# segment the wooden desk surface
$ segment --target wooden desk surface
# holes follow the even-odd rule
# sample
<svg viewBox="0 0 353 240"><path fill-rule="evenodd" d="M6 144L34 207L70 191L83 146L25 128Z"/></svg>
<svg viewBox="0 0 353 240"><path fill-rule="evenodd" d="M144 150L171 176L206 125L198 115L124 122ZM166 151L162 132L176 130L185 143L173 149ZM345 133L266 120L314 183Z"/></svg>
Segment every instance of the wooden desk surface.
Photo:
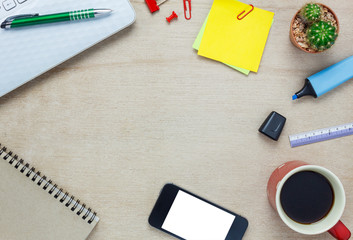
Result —
<svg viewBox="0 0 353 240"><path fill-rule="evenodd" d="M212 0L192 0L192 18L189 22L184 19L182 1L170 1L161 6L161 10L151 16L143 0L133 0L132 4L136 11L137 17L135 24L0 99L1 142L56 181L60 185L95 209L102 219L91 235L89 240L122 239L174 239L148 225L147 219L162 186L168 182L172 182L237 213L246 217L250 224L244 239L333 239L326 233L314 237L300 235L287 228L268 204L266 193L266 185L271 172L281 163L295 159L326 167L339 176L346 190L347 202L342 221L353 231L353 218L349 216L353 211L353 136L291 149L287 135L304 131L352 122L353 82L348 82L318 99L303 98L295 102L291 100L292 94L301 88L306 77L353 54L352 8L353 1L321 1L333 8L339 18L341 31L335 46L327 52L315 56L297 50L289 41L289 23L294 14L306 1L252 0L252 5L275 12L275 18L258 73L245 76L221 64L198 56L192 48L193 42L212 4ZM287 117L287 123L278 142L272 141L259 133L258 128L269 113L274 110ZM168 24L165 19L174 10L180 15L178 20Z"/></svg>

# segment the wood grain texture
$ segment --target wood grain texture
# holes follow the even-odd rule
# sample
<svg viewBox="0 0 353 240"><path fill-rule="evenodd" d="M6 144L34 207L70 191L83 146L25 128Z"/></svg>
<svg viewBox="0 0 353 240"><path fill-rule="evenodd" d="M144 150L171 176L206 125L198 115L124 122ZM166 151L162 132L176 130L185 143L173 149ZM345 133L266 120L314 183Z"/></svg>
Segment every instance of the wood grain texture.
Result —
<svg viewBox="0 0 353 240"><path fill-rule="evenodd" d="M136 0L131 2L136 11L137 17L135 24L0 99L0 113L1 141L70 192L77 196L97 211L101 220L89 239L94 240L117 239L173 239L167 235L149 226L147 219L160 190L165 183L172 182L237 213L247 218L250 224L244 239L333 239L326 233L319 236L303 236L288 229L271 208L266 197L266 185L271 172L281 163L296 159L323 166L336 173L344 185L347 196L347 205L342 220L353 231L353 219L349 217L353 210L353 137L347 137L291 149L287 135L304 131L352 122L353 82L348 82L318 99L306 98L293 102L290 96L302 87L305 78L320 70L353 54L352 8L353 1L323 0L339 17L341 31L335 46L326 52L318 55L312 55L299 51L289 42L289 23L294 14L306 1L255 0L251 2L254 6L275 12L275 20L269 36L259 71L247 77L224 65L198 56L192 48L192 44L212 4L212 0L192 0L192 20L184 20L182 1L169 1L161 6L160 11L151 15L143 0ZM273 109L288 118L279 142L275 142L257 132L264 119ZM168 24L165 18L174 10L179 16L178 20Z"/></svg>

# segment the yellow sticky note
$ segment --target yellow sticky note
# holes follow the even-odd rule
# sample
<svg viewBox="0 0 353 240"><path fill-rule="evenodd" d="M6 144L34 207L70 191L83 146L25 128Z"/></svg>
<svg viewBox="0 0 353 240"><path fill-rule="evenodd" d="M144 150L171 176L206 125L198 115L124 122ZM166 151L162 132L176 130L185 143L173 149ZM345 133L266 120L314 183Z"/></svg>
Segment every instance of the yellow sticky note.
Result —
<svg viewBox="0 0 353 240"><path fill-rule="evenodd" d="M237 17L241 12L246 11L240 17L247 13L252 7L247 4L242 3L236 0L214 0L198 53L199 55L219 61L231 65L257 72L272 22L274 13L264 10L255 7L248 15L241 20L238 20Z"/></svg>
<svg viewBox="0 0 353 240"><path fill-rule="evenodd" d="M200 30L198 35L194 42L193 47L195 50L199 50L199 49L204 32L208 20L208 16L207 15L206 19L203 24L201 29ZM246 69L241 68L227 64L226 65L246 75L249 75L250 71Z"/></svg>

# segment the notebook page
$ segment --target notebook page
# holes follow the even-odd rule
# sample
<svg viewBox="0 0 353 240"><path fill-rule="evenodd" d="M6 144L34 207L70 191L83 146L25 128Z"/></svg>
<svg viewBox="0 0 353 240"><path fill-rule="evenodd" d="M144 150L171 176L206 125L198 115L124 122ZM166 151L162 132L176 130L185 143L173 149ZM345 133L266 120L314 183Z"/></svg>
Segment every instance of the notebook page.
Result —
<svg viewBox="0 0 353 240"><path fill-rule="evenodd" d="M0 96L1 96L18 87L90 47L133 23L135 16L134 10L128 0L86 0L82 1L64 0L31 0L27 0L28 6L22 8L18 11L12 13L11 15L38 13L41 15L64 12L83 9L96 8L106 8L114 10L111 14L93 19L87 19L79 21L53 23L15 29L7 30L0 29L0 40L2 44L0 58L0 62L5 64L0 65Z"/></svg>

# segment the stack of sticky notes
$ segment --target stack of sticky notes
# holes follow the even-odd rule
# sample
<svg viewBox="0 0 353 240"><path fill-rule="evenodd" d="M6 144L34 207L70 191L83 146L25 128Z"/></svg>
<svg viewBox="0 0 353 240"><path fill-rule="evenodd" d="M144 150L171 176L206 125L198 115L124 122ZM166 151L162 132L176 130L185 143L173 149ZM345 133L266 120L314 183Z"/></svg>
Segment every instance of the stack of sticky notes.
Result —
<svg viewBox="0 0 353 240"><path fill-rule="evenodd" d="M235 0L214 0L212 7L192 47L197 50L199 55L205 57L221 62L247 75L250 71L257 72L260 64L261 59L267 39L273 20L274 13L251 6Z"/></svg>

